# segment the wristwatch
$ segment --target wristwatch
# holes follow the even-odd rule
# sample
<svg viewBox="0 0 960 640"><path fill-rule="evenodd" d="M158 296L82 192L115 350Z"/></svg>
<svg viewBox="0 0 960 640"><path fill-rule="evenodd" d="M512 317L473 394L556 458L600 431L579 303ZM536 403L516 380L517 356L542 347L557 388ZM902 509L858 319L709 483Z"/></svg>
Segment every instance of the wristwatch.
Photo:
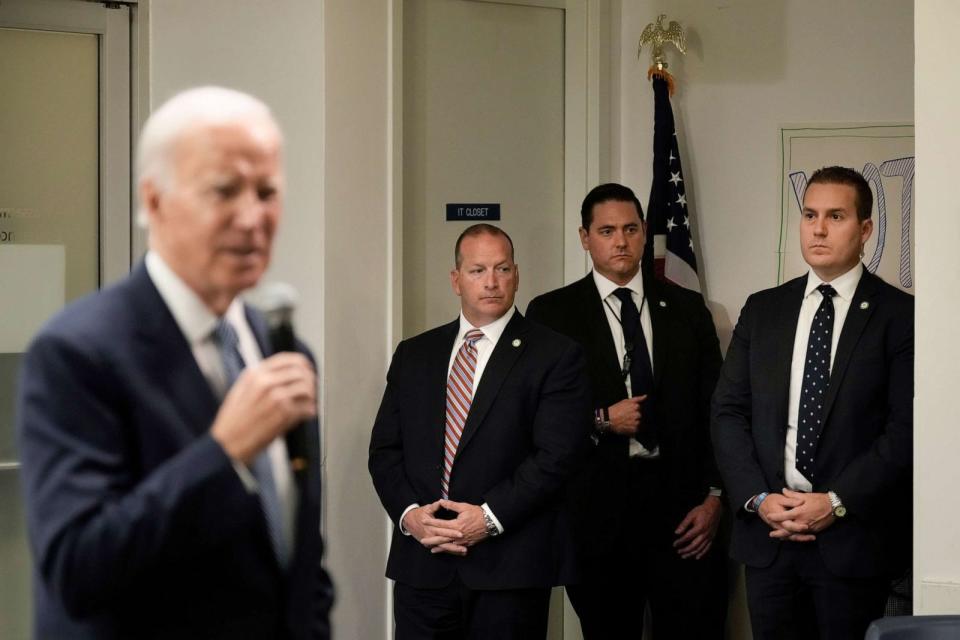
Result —
<svg viewBox="0 0 960 640"><path fill-rule="evenodd" d="M598 432L602 434L610 430L611 424L609 418L608 408L605 407L595 410L595 427Z"/></svg>
<svg viewBox="0 0 960 640"><path fill-rule="evenodd" d="M831 504L833 515L838 518L843 518L847 512L846 508L837 494L832 491L828 491L827 494Z"/></svg>
<svg viewBox="0 0 960 640"><path fill-rule="evenodd" d="M500 532L498 528L488 512L484 509L483 515L487 534L491 537L497 536Z"/></svg>

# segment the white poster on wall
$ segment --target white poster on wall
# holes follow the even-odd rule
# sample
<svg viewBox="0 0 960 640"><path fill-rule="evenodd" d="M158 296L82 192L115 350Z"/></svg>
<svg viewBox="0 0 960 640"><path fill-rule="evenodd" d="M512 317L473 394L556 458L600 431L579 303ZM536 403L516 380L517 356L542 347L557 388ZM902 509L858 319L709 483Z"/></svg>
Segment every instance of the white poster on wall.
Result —
<svg viewBox="0 0 960 640"><path fill-rule="evenodd" d="M9 244L0 246L0 308L2 315L0 326L0 353L22 353L42 324L65 305L65 247L61 245L31 245Z"/></svg>
<svg viewBox="0 0 960 640"><path fill-rule="evenodd" d="M817 169L825 166L838 165L856 169L864 175L874 194L873 233L865 248L863 261L869 271L877 274L887 282L911 293L915 287L914 276L913 190L914 178L914 125L841 125L781 126L781 227L778 253L779 257L778 284L801 275L808 269L802 258L798 237L802 199L808 177Z"/></svg>

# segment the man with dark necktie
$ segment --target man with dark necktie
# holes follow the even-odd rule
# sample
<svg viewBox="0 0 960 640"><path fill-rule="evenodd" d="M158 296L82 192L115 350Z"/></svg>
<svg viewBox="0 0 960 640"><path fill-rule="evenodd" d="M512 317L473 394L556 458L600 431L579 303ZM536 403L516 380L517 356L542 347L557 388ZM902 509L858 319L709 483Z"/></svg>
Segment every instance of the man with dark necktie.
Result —
<svg viewBox="0 0 960 640"><path fill-rule="evenodd" d="M630 188L617 184L603 184L588 193L582 205L580 237L593 262L594 270L578 282L535 298L528 307L528 317L578 341L586 351L595 412L592 423L594 448L584 469L571 484L569 499L578 551L584 566L583 580L566 589L588 640L641 637L645 604L650 606L655 639L722 638L727 604L723 550L714 545L721 512L721 487L709 438L709 402L722 360L712 319L699 294L641 275L640 265L644 247L645 232L641 205Z"/></svg>
<svg viewBox="0 0 960 640"><path fill-rule="evenodd" d="M801 253L810 268L806 275L750 296L740 314L713 401L712 433L718 461L735 515L731 555L746 565L747 594L754 637L761 639L862 638L870 621L883 615L889 579L908 567L911 548L913 353L913 299L866 270L860 260L872 230L873 195L866 180L851 168L827 167L812 174L804 194L800 226Z"/></svg>
<svg viewBox="0 0 960 640"><path fill-rule="evenodd" d="M38 638L262 638L328 640L332 587L321 562L319 466L315 463L293 474L284 437L295 426L305 430L308 458L319 461L315 371L307 351L272 354L263 317L242 303L239 294L257 283L269 264L273 238L283 210L282 135L266 105L249 95L210 86L178 94L151 114L139 140L138 165L141 215L149 230L149 252L125 280L70 305L41 330L26 355L20 382L17 414L29 530L35 562L35 632Z"/></svg>
<svg viewBox="0 0 960 640"><path fill-rule="evenodd" d="M394 580L396 639L468 639L529 640L546 637L550 588L574 579L570 537L560 499L564 485L578 465L589 442L589 404L582 349L576 343L544 327L529 322L513 307L519 276L509 235L493 225L479 224L467 228L457 240L451 284L462 303L459 319L399 343L394 355L370 442L369 467L377 493L395 525L386 574Z"/></svg>

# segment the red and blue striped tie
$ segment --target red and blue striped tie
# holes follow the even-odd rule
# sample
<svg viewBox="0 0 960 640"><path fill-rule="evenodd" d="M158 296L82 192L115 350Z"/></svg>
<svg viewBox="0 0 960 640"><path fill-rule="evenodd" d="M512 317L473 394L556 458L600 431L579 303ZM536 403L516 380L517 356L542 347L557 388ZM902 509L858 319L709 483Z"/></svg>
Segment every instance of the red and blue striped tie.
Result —
<svg viewBox="0 0 960 640"><path fill-rule="evenodd" d="M484 335L480 330L472 329L465 334L463 344L458 351L449 375L446 390L446 417L443 471L441 482L441 496L446 500L449 496L449 485L452 468L472 401L474 377L477 363L477 353L476 344Z"/></svg>

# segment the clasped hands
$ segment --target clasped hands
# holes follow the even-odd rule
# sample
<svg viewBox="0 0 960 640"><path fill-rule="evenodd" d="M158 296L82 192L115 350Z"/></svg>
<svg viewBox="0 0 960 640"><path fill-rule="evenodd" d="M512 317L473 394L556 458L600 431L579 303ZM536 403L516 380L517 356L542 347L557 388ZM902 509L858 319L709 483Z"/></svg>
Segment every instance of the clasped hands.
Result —
<svg viewBox="0 0 960 640"><path fill-rule="evenodd" d="M441 499L433 503L412 509L405 515L402 521L403 528L432 553L447 553L459 556L465 556L469 548L488 537L483 508L477 505ZM436 513L441 508L457 513L456 519L448 520L436 518Z"/></svg>
<svg viewBox="0 0 960 640"><path fill-rule="evenodd" d="M826 493L803 493L784 488L783 493L770 493L762 503L757 513L771 529L770 536L772 538L797 542L809 542L816 539L816 535L834 523L835 518L830 500Z"/></svg>

